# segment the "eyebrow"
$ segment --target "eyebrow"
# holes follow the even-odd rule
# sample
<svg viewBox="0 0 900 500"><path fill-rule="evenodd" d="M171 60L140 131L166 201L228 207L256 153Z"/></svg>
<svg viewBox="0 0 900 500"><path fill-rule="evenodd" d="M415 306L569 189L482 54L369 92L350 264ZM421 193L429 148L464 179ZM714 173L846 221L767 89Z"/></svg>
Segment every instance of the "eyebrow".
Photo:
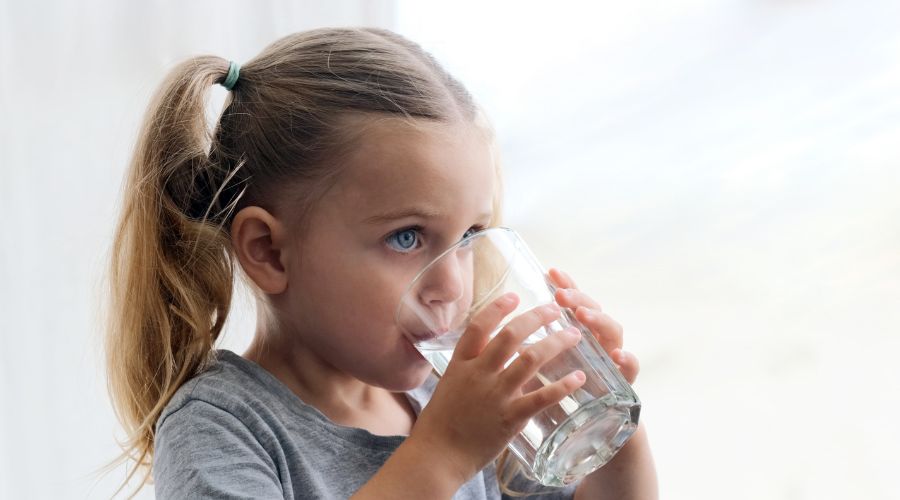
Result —
<svg viewBox="0 0 900 500"><path fill-rule="evenodd" d="M411 217L416 217L424 219L431 219L438 218L441 214L426 209L416 208L409 208L396 211L367 217L363 223L375 225L389 222L400 219ZM488 219L492 216L488 211L478 215L478 219Z"/></svg>

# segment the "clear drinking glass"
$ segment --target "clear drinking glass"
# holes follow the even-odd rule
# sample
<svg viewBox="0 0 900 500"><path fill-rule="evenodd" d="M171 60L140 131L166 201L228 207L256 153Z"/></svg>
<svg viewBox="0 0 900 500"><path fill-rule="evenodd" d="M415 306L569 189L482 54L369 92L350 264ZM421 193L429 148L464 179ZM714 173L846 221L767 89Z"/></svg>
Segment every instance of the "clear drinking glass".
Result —
<svg viewBox="0 0 900 500"><path fill-rule="evenodd" d="M570 310L564 309L560 319L533 332L522 345L529 345L570 326L582 331L582 338L576 346L562 353L543 366L534 379L522 388L527 392L553 382L579 368L586 376L586 382L572 394L530 419L523 431L509 443L508 448L518 458L535 480L547 486L562 486L577 481L609 461L635 431L640 413L640 400L588 329L578 322ZM513 318L538 306L554 302L555 289L542 267L517 233L508 228L496 227L476 233L449 248L424 268L413 280L404 294L396 314L397 325L441 377L449 363L456 344L473 316L500 296L509 292L517 293L520 301L516 309L505 318L491 336L495 335Z"/></svg>

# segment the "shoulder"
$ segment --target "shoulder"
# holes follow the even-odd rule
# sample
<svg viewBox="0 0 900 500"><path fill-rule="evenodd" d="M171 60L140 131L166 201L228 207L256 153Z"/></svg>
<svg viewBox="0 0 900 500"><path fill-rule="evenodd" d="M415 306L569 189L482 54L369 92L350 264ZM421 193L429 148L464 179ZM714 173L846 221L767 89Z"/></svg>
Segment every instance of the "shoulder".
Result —
<svg viewBox="0 0 900 500"><path fill-rule="evenodd" d="M254 370L252 363L229 351L219 350L214 352L213 361L206 369L181 386L166 405L156 422L157 441L173 443L176 436L179 443L198 439L197 433L218 435L218 439L247 434L258 434L269 419L264 413L275 405L270 403L279 398L276 386Z"/></svg>
<svg viewBox="0 0 900 500"><path fill-rule="evenodd" d="M287 435L286 426L290 422L311 421L316 418L306 406L277 379L258 365L230 351L217 350L213 361L209 367L179 388L162 411L155 425L157 441L173 443L172 437L178 436L179 442L187 442L201 438L200 434L217 436L217 440L222 442L240 440L262 442L270 452L276 452L281 440L276 437Z"/></svg>
<svg viewBox="0 0 900 500"><path fill-rule="evenodd" d="M218 498L239 496L247 498L283 498L283 487L279 472L279 464L265 444L265 439L228 411L201 400L191 399L171 414L158 425L154 443L152 470L156 498Z"/></svg>
<svg viewBox="0 0 900 500"><path fill-rule="evenodd" d="M205 407L214 407L231 414L240 419L256 412L263 407L285 406L284 388L269 374L251 362L230 351L217 349L214 353L214 359L208 368L191 379L179 388L164 408L157 422L157 428L162 427L170 417L179 413L191 413ZM274 405L277 400L282 405Z"/></svg>
<svg viewBox="0 0 900 500"><path fill-rule="evenodd" d="M266 414L280 396L267 380L248 366L243 365L239 356L227 351L218 351L216 361L206 370L183 385L170 400L157 421L153 457L153 473L158 498L178 498L188 493L214 497L224 492L250 492L261 497L280 498L279 465L273 458L279 416Z"/></svg>

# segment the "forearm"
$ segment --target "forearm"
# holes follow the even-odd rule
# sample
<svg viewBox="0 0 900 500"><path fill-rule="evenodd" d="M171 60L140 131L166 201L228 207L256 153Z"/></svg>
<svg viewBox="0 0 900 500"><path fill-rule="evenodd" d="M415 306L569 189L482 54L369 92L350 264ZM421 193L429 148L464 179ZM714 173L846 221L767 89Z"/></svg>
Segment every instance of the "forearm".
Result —
<svg viewBox="0 0 900 500"><path fill-rule="evenodd" d="M467 479L464 474L455 472L458 468L447 462L447 457L430 451L427 443L422 443L408 437L370 480L351 497L352 500L369 500L421 498L450 499Z"/></svg>
<svg viewBox="0 0 900 500"><path fill-rule="evenodd" d="M644 424L639 424L638 429L625 445L609 463L583 479L576 491L575 500L603 500L607 499L626 500L656 500L658 496L658 489L656 473Z"/></svg>

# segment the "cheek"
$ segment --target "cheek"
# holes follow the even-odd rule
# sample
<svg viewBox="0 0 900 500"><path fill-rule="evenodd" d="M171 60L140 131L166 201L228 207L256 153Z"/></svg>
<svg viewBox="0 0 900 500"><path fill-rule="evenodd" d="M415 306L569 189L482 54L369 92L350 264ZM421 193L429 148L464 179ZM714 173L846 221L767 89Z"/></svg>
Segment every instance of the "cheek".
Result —
<svg viewBox="0 0 900 500"><path fill-rule="evenodd" d="M364 330L368 336L393 327L395 313L406 285L402 280L402 274L389 272L389 269L378 269L373 266L361 266L357 268L347 267L336 271L331 284L319 294L318 314L325 314L331 317L332 321L352 331Z"/></svg>
<svg viewBox="0 0 900 500"><path fill-rule="evenodd" d="M400 333L395 324L395 315L402 295L424 264L413 259L394 258L380 254L378 249L358 249L339 256L317 248L315 252L307 254L304 268L298 277L299 289L297 294L304 305L303 312L311 328L316 328L325 335L339 337L341 343L351 342L361 336L371 339L393 340ZM371 349L380 349L375 344Z"/></svg>

